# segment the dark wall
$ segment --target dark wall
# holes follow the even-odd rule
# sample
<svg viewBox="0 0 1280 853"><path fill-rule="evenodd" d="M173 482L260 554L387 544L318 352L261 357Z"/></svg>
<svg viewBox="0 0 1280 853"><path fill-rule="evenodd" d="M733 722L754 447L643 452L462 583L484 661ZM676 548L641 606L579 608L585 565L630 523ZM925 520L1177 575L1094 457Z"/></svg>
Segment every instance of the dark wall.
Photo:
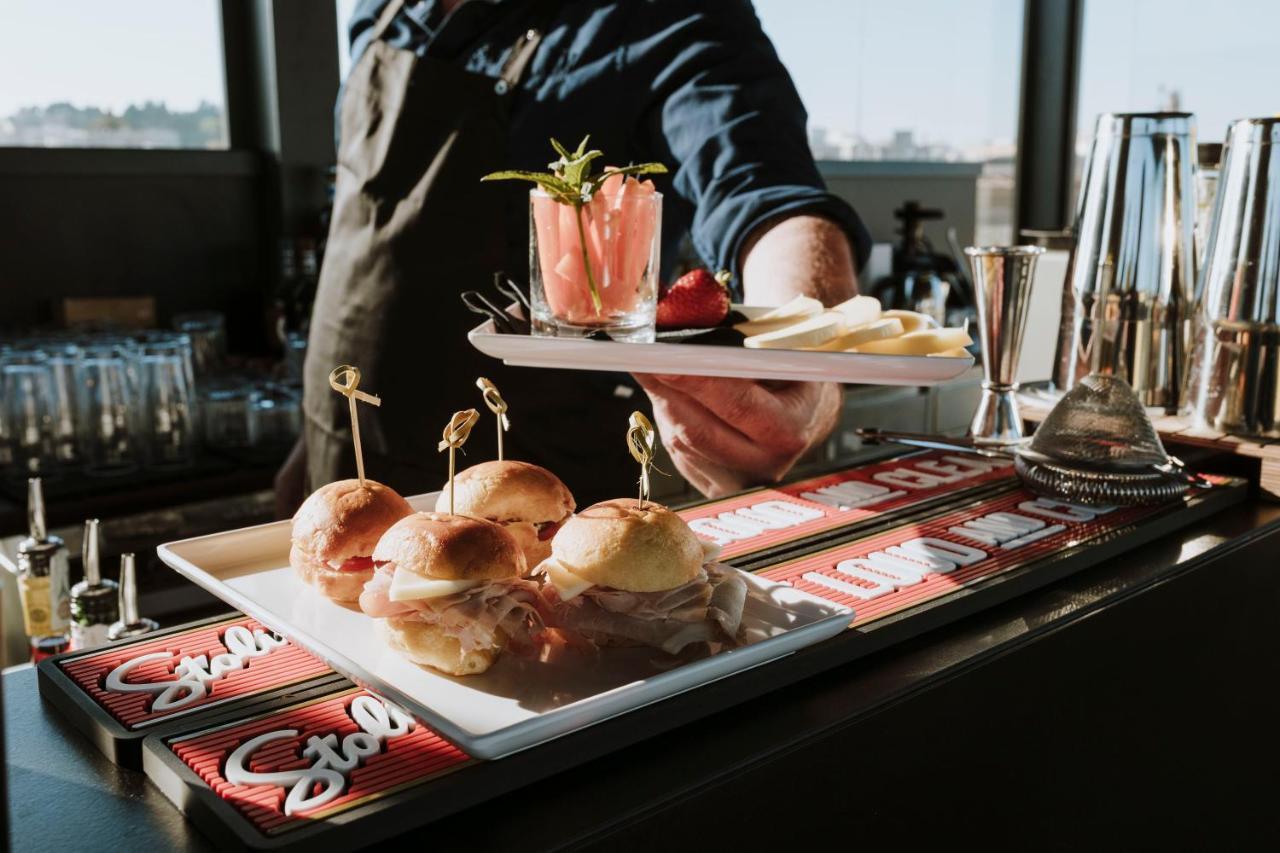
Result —
<svg viewBox="0 0 1280 853"><path fill-rule="evenodd" d="M263 344L262 320L274 242L264 205L264 174L259 156L250 152L61 150L0 149L0 331L19 331L53 322L60 299L69 296L155 296L161 326L177 311L210 308L226 311L232 348L255 351Z"/></svg>

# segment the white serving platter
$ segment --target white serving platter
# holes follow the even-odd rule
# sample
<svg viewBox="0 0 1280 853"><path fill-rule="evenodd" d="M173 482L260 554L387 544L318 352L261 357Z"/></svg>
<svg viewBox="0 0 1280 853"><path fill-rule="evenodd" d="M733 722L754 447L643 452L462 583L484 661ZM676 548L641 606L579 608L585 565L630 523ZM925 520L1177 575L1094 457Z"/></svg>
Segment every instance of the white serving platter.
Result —
<svg viewBox="0 0 1280 853"><path fill-rule="evenodd" d="M513 366L600 371L745 378L789 381L818 381L876 385L928 386L956 379L974 364L973 357L910 356L792 350L772 350L708 344L636 343L498 333L490 319L468 332L468 339L477 350Z"/></svg>
<svg viewBox="0 0 1280 853"><path fill-rule="evenodd" d="M347 677L399 705L475 757L493 760L784 656L840 633L852 620L854 612L786 586L743 573L755 594L749 597L743 623L754 642L680 665L661 653L647 649L604 649L594 656L570 651L557 663L541 663L505 654L486 674L457 679L410 663L379 643L365 614L335 604L302 583L288 564L291 524L285 521L168 543L156 549L163 562L217 597L291 639ZM415 509L434 509L434 494L409 498Z"/></svg>

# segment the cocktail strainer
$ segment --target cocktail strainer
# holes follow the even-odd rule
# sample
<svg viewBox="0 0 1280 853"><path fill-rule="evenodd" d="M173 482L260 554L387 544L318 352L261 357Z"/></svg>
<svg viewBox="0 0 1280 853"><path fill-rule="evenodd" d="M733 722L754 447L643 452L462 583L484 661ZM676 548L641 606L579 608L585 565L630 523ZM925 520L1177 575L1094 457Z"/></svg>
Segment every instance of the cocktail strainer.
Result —
<svg viewBox="0 0 1280 853"><path fill-rule="evenodd" d="M962 443L966 440L887 433L870 430L858 431L866 439L978 452L990 456L1013 456L1017 473L1027 487L1041 495L1076 504L1102 506L1158 504L1181 497L1189 487L1208 487L1208 481L1185 470L1183 463L1166 452L1151 421L1133 389L1124 379L1111 375L1092 374L1085 377L1059 400L1027 445L1004 449Z"/></svg>

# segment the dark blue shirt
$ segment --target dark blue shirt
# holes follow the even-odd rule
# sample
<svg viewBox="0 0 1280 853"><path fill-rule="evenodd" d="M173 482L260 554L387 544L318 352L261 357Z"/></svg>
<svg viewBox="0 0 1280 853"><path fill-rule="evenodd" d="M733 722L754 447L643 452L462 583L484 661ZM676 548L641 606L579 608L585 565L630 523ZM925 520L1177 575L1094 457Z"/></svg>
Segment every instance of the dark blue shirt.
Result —
<svg viewBox="0 0 1280 853"><path fill-rule="evenodd" d="M590 132L592 148L603 150L607 164L660 161L672 172L655 180L663 194L663 268L670 270L681 237L687 232L698 255L712 269L731 269L737 283L740 246L755 227L775 217L800 213L820 214L840 224L848 234L860 267L871 245L866 231L850 206L826 190L807 145L805 110L791 80L747 0L565 0L542 26L544 36L527 70L513 106L508 167L543 170L555 156L547 141L552 135L570 147ZM537 3L526 0L467 0L445 18L436 0L407 3L386 32L390 45L459 64L476 73L497 78L517 38L529 28ZM349 23L353 62L357 61L387 0L362 0Z"/></svg>

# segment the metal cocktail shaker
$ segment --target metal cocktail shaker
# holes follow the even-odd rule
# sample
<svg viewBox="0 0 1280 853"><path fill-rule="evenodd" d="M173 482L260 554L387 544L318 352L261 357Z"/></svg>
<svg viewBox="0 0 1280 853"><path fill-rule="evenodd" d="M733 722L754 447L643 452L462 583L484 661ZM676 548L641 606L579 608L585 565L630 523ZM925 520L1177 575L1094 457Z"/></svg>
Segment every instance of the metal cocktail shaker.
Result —
<svg viewBox="0 0 1280 853"><path fill-rule="evenodd" d="M1199 424L1221 431L1280 438L1280 117L1238 120L1229 131L1199 289L1196 337L1188 393L1192 415Z"/></svg>
<svg viewBox="0 0 1280 853"><path fill-rule="evenodd" d="M1176 410L1185 381L1196 266L1195 246L1196 196L1193 168L1197 156L1193 116L1185 113L1151 113L1147 114L1105 114L1099 117L1082 185L1075 226L1075 243L1067 271L1054 377L1055 387L1064 392L1090 373L1116 374L1128 381L1144 405Z"/></svg>
<svg viewBox="0 0 1280 853"><path fill-rule="evenodd" d="M1023 438L1022 422L1016 401L1017 370L1031 297L1036 261L1044 251L1042 247L1026 245L1007 247L969 247L964 250L970 261L978 318L978 330L984 374L981 397L970 430L976 442L986 444L1014 444Z"/></svg>

